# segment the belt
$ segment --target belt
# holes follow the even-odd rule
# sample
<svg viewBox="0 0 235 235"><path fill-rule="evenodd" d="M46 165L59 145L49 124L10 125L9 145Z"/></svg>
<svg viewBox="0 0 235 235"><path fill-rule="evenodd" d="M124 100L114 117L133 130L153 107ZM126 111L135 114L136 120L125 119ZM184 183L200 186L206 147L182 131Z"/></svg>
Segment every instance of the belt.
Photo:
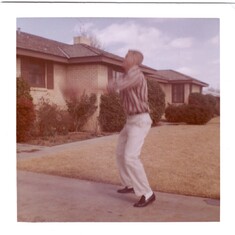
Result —
<svg viewBox="0 0 235 235"><path fill-rule="evenodd" d="M128 114L128 116L132 116L142 114L149 113L147 112L136 112L134 113Z"/></svg>

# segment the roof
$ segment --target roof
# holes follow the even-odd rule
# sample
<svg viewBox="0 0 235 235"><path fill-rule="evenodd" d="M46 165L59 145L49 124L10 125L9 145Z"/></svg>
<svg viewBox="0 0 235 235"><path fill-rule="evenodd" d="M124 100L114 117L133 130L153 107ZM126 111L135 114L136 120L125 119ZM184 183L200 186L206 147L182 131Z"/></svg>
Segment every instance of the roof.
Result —
<svg viewBox="0 0 235 235"><path fill-rule="evenodd" d="M122 68L122 63L124 58L108 52L82 43L76 44L68 44L49 39L42 37L19 31L17 31L17 55L34 57L64 63L85 63L98 62L111 64ZM182 82L189 82L203 86L207 86L209 85L196 79L181 73L177 72L173 70L156 70L145 65L141 65L142 71L149 76L154 78L158 81L163 83Z"/></svg>
<svg viewBox="0 0 235 235"><path fill-rule="evenodd" d="M208 84L201 81L197 79L187 75L181 73L177 71L171 70L157 70L156 75L166 79L172 83L175 82L179 83L180 82L189 82L204 86L208 86Z"/></svg>
<svg viewBox="0 0 235 235"><path fill-rule="evenodd" d="M63 43L53 40L48 39L38 36L22 32L18 32L17 35L17 48L18 48L39 52L46 54L58 56L68 58L81 57L96 56L100 54L102 53L97 50L98 49L92 48L84 44L76 44L72 45Z"/></svg>
<svg viewBox="0 0 235 235"><path fill-rule="evenodd" d="M98 60L108 63L111 63L115 65L121 66L124 58L108 52L82 43L76 44L67 44L63 43L53 40L34 35L19 31L17 31L17 46L18 54L29 56L30 54L35 56L40 54L48 59L52 59L56 60L55 57L58 57L61 62L69 62L73 63L84 62L94 62ZM156 70L144 65L140 66L146 71L144 72L152 73L156 71Z"/></svg>

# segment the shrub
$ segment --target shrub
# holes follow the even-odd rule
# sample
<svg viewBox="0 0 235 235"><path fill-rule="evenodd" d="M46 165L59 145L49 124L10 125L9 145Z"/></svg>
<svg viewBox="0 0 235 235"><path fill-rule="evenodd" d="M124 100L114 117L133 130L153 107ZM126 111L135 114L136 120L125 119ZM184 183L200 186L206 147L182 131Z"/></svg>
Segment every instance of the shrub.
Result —
<svg viewBox="0 0 235 235"><path fill-rule="evenodd" d="M206 124L211 118L211 110L209 110L207 106L199 105L187 105L186 104L185 111L184 121L189 124L195 124L199 125Z"/></svg>
<svg viewBox="0 0 235 235"><path fill-rule="evenodd" d="M205 96L207 99L209 105L211 109L212 114L212 118L214 115L217 115L217 104L216 97L214 97L214 96L210 94L206 94Z"/></svg>
<svg viewBox="0 0 235 235"><path fill-rule="evenodd" d="M103 131L112 132L116 132L120 131L123 127L126 119L125 114L120 101L119 95L116 93L109 93L111 94L107 94L101 95L100 111L99 118L99 122Z"/></svg>
<svg viewBox="0 0 235 235"><path fill-rule="evenodd" d="M37 123L38 131L37 135L42 136L53 136L57 134L67 134L70 128L71 124L71 119L67 111L61 109L55 104L51 104L48 100L44 100L44 98L42 98L37 111Z"/></svg>
<svg viewBox="0 0 235 235"><path fill-rule="evenodd" d="M147 79L148 91L148 97L150 109L150 115L151 117L153 122L153 126L154 126L159 122L161 118L164 113L165 109L165 95L160 86L158 82L153 79Z"/></svg>
<svg viewBox="0 0 235 235"><path fill-rule="evenodd" d="M89 119L95 112L97 108L96 101L97 101L97 97L96 94L92 93L93 94L87 95L84 90L82 95L80 97L78 96L71 97L71 98L66 100L67 108L68 106L68 111L72 118L74 126L74 130L77 131L81 130L84 125L86 124Z"/></svg>
<svg viewBox="0 0 235 235"><path fill-rule="evenodd" d="M21 142L30 139L30 132L35 120L35 115L34 106L31 100L28 99L24 97L21 97L17 98L17 142Z"/></svg>
<svg viewBox="0 0 235 235"><path fill-rule="evenodd" d="M189 96L188 100L188 104L195 105L204 106L208 105L208 101L205 95L204 95L200 93L191 93Z"/></svg>
<svg viewBox="0 0 235 235"><path fill-rule="evenodd" d="M184 120L186 109L186 105L173 105L169 104L165 110L165 119L166 117L167 121L172 122L184 122L185 118Z"/></svg>
<svg viewBox="0 0 235 235"><path fill-rule="evenodd" d="M189 104L178 105L178 106L174 105L170 105L166 108L165 112L165 116L168 122L185 122L189 124L204 124L206 123L213 117L215 110L216 101L213 96L204 95L199 93L191 93L189 96Z"/></svg>
<svg viewBox="0 0 235 235"><path fill-rule="evenodd" d="M210 94L204 95L200 93L191 93L189 96L189 102L188 100L189 105L194 105L206 108L210 113L211 118L213 117L216 112L216 98Z"/></svg>
<svg viewBox="0 0 235 235"><path fill-rule="evenodd" d="M34 123L35 119L35 113L34 106L32 100L33 100L30 94L30 88L27 82L21 78L17 78L17 142L27 141L30 137L30 131Z"/></svg>
<svg viewBox="0 0 235 235"><path fill-rule="evenodd" d="M17 78L17 98L23 97L31 101L33 101L33 99L30 93L30 87L27 81L22 78Z"/></svg>

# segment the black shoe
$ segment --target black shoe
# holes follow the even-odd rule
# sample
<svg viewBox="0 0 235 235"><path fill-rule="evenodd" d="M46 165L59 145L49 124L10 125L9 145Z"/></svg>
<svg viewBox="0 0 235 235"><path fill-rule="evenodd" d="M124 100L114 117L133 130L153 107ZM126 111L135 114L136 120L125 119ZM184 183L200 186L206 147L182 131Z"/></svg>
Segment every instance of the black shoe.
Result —
<svg viewBox="0 0 235 235"><path fill-rule="evenodd" d="M134 189L132 188L125 187L125 188L117 190L118 193L134 193Z"/></svg>
<svg viewBox="0 0 235 235"><path fill-rule="evenodd" d="M134 207L144 207L151 203L152 202L156 199L154 192L150 198L146 200L144 195L142 196L138 202L134 204Z"/></svg>

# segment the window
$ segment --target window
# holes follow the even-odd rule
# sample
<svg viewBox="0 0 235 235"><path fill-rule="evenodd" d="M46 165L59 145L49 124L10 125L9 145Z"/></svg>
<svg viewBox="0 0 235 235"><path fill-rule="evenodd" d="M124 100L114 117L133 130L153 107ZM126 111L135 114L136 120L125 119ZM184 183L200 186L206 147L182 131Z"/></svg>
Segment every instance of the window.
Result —
<svg viewBox="0 0 235 235"><path fill-rule="evenodd" d="M108 71L108 79L117 79L123 76L123 73L119 71L115 70L111 68L109 68Z"/></svg>
<svg viewBox="0 0 235 235"><path fill-rule="evenodd" d="M33 61L29 61L28 68L28 81L30 85L30 86L35 87L45 87L45 63L36 61L31 60Z"/></svg>
<svg viewBox="0 0 235 235"><path fill-rule="evenodd" d="M172 84L172 103L184 103L184 84Z"/></svg>
<svg viewBox="0 0 235 235"><path fill-rule="evenodd" d="M53 67L53 63L45 60L40 60L32 58L26 57L22 57L21 60L21 70L22 78L28 81L30 87L38 87L42 88L53 89L54 87L54 81L53 77L54 77Z"/></svg>
<svg viewBox="0 0 235 235"><path fill-rule="evenodd" d="M118 71L113 70L112 73L112 78L118 79L118 78L122 77L123 73Z"/></svg>

